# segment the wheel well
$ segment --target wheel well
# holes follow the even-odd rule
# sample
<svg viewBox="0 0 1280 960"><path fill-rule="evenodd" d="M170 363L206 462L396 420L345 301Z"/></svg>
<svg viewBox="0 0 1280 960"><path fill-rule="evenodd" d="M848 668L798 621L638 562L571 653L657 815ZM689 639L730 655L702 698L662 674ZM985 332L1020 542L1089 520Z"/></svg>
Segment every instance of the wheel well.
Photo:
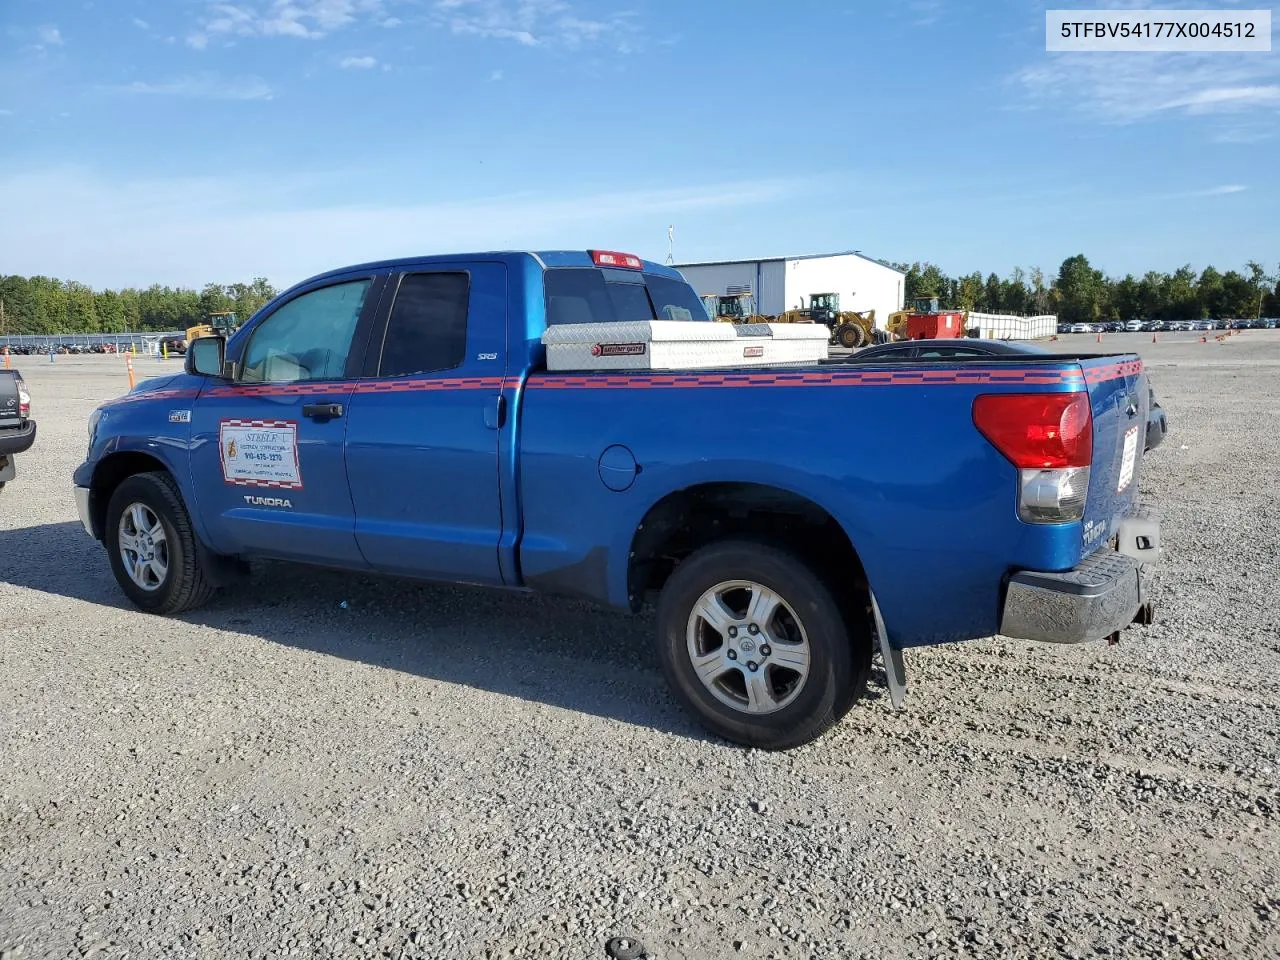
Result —
<svg viewBox="0 0 1280 960"><path fill-rule="evenodd" d="M696 550L712 542L732 537L745 537L771 543L797 556L819 576L845 611L850 625L864 623L869 605L869 588L863 565L844 529L825 509L805 498L780 488L748 483L713 483L687 488L669 495L650 508L633 538L628 573L628 588L631 605L637 610L650 595L661 589L677 565Z"/></svg>
<svg viewBox="0 0 1280 960"><path fill-rule="evenodd" d="M155 457L139 452L120 452L106 457L95 468L92 481L90 503L91 518L95 531L101 536L105 536L105 524L107 507L115 491L124 480L133 475L150 472L167 472L167 467Z"/></svg>

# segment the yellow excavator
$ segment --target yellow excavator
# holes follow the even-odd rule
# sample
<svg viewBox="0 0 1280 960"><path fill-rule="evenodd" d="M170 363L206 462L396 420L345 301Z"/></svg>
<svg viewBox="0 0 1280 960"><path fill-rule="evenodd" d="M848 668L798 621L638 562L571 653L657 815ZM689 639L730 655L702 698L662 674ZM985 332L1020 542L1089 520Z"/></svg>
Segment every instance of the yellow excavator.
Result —
<svg viewBox="0 0 1280 960"><path fill-rule="evenodd" d="M772 321L780 323L810 322L824 324L831 331L830 344L850 348L861 347L873 341L875 333L875 310L860 311L840 311L839 293L810 294L808 306L785 312Z"/></svg>
<svg viewBox="0 0 1280 960"><path fill-rule="evenodd" d="M188 345L196 338L218 335L229 338L238 328L239 324L236 313L232 311L212 312L206 318L205 322L188 328L185 332L185 338Z"/></svg>

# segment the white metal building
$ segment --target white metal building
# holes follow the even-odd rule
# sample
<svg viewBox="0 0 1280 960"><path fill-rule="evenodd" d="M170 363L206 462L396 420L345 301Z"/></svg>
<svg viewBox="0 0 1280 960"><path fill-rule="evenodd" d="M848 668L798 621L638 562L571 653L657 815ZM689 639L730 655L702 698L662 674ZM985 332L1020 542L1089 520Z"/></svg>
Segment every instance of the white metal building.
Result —
<svg viewBox="0 0 1280 960"><path fill-rule="evenodd" d="M808 307L811 294L839 293L841 310L875 310L877 326L884 328L889 314L903 307L905 274L891 266L856 252L838 253L749 260L690 263L676 266L700 296L749 293L754 297L758 313L775 316L785 310Z"/></svg>

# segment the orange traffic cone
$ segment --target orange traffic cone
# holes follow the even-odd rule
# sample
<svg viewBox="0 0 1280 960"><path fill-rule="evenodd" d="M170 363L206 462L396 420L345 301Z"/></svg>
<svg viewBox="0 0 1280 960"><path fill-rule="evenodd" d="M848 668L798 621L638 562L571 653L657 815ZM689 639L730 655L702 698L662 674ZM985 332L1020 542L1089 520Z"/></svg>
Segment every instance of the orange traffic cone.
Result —
<svg viewBox="0 0 1280 960"><path fill-rule="evenodd" d="M1102 335L1101 331L1099 331L1096 338L1096 342L1101 343L1103 338Z"/></svg>
<svg viewBox="0 0 1280 960"><path fill-rule="evenodd" d="M1152 342L1153 344L1158 342L1157 337L1158 339L1158 335L1155 333L1153 333Z"/></svg>
<svg viewBox="0 0 1280 960"><path fill-rule="evenodd" d="M132 390L136 385L135 374L132 359L132 355L127 355L126 358L129 387Z"/></svg>
<svg viewBox="0 0 1280 960"><path fill-rule="evenodd" d="M3 352L4 358L4 369L10 369L11 367L10 351L8 346L6 345Z"/></svg>

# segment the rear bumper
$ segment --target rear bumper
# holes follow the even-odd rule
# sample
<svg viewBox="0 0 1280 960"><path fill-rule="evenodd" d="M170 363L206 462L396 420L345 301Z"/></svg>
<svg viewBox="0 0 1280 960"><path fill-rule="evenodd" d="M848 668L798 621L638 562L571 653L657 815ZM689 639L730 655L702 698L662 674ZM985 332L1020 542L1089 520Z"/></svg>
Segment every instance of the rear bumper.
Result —
<svg viewBox="0 0 1280 960"><path fill-rule="evenodd" d="M1010 577L1003 610L1000 633L1010 637L1056 643L1083 643L1110 637L1136 621L1146 624L1151 623L1152 609L1146 600L1144 564L1136 557L1105 549L1086 558L1072 570L1061 572L1020 571Z"/></svg>
<svg viewBox="0 0 1280 960"><path fill-rule="evenodd" d="M0 430L0 455L15 455L27 451L34 443L36 436L36 421L28 420L25 427L13 429Z"/></svg>

